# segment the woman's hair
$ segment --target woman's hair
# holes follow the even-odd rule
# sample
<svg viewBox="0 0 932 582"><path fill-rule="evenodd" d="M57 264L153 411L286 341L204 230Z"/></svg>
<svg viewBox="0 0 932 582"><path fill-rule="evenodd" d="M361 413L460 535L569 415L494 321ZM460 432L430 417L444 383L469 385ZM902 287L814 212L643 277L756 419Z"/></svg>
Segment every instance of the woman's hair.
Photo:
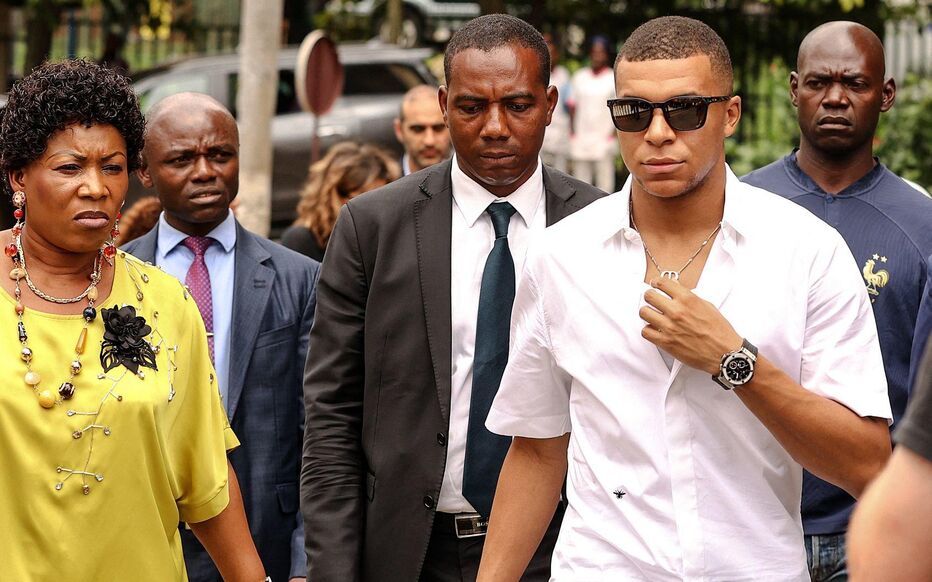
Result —
<svg viewBox="0 0 932 582"><path fill-rule="evenodd" d="M377 145L342 142L332 146L322 160L311 165L297 208L298 217L295 224L309 229L322 249L326 246L341 208L348 200L351 195L376 180L383 180L387 183L399 178L401 173L399 163Z"/></svg>
<svg viewBox="0 0 932 582"><path fill-rule="evenodd" d="M157 196L145 196L134 203L127 211L123 212L120 221L120 234L115 240L116 246L121 246L148 233L157 224L162 208L161 202Z"/></svg>
<svg viewBox="0 0 932 582"><path fill-rule="evenodd" d="M6 107L0 115L0 169L3 173L24 168L43 154L52 135L70 125L79 124L88 127L95 125L110 125L118 131L126 142L128 173L139 167L141 150L144 144L145 122L129 79L119 73L86 60L80 59L44 63L12 87ZM2 183L8 188L8 182L5 178Z"/></svg>

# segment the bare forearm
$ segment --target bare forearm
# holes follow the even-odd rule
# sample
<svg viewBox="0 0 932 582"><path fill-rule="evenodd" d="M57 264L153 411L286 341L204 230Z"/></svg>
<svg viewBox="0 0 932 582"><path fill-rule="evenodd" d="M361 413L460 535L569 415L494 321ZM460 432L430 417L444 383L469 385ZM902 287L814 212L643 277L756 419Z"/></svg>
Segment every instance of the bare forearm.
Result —
<svg viewBox="0 0 932 582"><path fill-rule="evenodd" d="M566 452L569 434L551 439L535 439L515 438L505 459L496 490L491 520L478 575L479 582L502 582L520 579L546 531L559 501L561 487L566 473Z"/></svg>
<svg viewBox="0 0 932 582"><path fill-rule="evenodd" d="M862 418L844 406L805 389L764 357L758 357L753 380L735 391L745 405L767 428L796 461L812 473L844 489L854 497L858 497L866 486L881 470L889 457L891 449L887 423L884 419Z"/></svg>
<svg viewBox="0 0 932 582"><path fill-rule="evenodd" d="M193 532L210 555L225 581L234 582L261 582L265 577L264 569L253 542L246 519L241 494L234 471L228 464L229 482L228 486L230 500L227 506L220 514L206 521L190 524Z"/></svg>
<svg viewBox="0 0 932 582"><path fill-rule="evenodd" d="M900 446L893 455L887 467L866 491L854 513L848 535L848 554L851 582L892 579L894 571L897 582L926 582L932 578L932 530L929 526L932 521L932 463Z"/></svg>

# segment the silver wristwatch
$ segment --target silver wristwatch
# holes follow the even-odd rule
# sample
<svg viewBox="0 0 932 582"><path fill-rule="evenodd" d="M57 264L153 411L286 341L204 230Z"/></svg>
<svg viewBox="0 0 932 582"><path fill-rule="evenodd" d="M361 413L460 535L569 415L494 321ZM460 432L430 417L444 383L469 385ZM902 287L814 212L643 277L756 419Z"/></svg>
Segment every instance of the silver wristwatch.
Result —
<svg viewBox="0 0 932 582"><path fill-rule="evenodd" d="M721 358L720 371L718 376L712 375L713 380L726 390L731 390L747 383L753 378L758 351L747 339L743 339L742 346L736 351L727 353Z"/></svg>

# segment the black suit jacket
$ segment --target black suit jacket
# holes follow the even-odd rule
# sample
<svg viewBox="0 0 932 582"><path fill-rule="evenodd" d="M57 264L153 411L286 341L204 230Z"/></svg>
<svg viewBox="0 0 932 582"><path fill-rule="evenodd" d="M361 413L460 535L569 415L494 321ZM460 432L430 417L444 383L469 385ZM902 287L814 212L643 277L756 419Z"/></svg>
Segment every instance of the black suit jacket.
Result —
<svg viewBox="0 0 932 582"><path fill-rule="evenodd" d="M427 549L444 471L451 391L451 279L452 159L351 200L341 212L327 248L318 288L319 298L305 378L306 427L301 488L310 578L314 582L417 581ZM548 226L601 197L605 193L546 166L543 171Z"/></svg>
<svg viewBox="0 0 932 582"><path fill-rule="evenodd" d="M316 303L315 284L319 269L319 263L247 231L238 222L233 281L211 283L231 285L232 291L231 353L227 397L231 425L242 445L230 454L230 460L239 481L251 533L267 572L276 581L304 575L306 567L302 523L298 509L298 481L304 424L301 378L307 351L307 343ZM208 554L190 531L183 529L181 533L188 576L191 582L221 582L221 577ZM158 229L124 245L124 250L144 261L155 263Z"/></svg>

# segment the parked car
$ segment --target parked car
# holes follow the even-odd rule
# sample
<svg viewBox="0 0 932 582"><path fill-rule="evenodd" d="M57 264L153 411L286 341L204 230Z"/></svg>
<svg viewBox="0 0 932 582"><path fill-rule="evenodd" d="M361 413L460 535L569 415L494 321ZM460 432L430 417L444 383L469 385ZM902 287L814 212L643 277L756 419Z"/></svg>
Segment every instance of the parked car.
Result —
<svg viewBox="0 0 932 582"><path fill-rule="evenodd" d="M444 43L449 40L452 33L464 23L480 15L481 11L479 3L457 0L403 0L401 35L397 43L404 47L422 46L428 43ZM327 6L328 11L335 12L344 11L357 17L368 19L372 26L371 33L381 39L387 41L389 36L386 15L386 0L332 0Z"/></svg>
<svg viewBox="0 0 932 582"><path fill-rule="evenodd" d="M437 82L424 61L432 55L431 49L403 49L378 43L338 45L338 52L345 71L344 91L330 112L319 119L322 153L334 143L347 139L378 143L401 156L402 151L394 136L392 124L398 112L403 94L414 85ZM271 234L274 238L293 221L301 187L305 179L310 159L312 116L300 110L295 92L294 73L297 51L295 47L281 50L278 58L279 82L276 112L272 125L273 158ZM134 85L144 112L166 96L191 90L211 95L236 114L236 98L239 66L238 55L234 54L190 58L141 73L135 78ZM149 193L134 176L131 182L127 204Z"/></svg>

